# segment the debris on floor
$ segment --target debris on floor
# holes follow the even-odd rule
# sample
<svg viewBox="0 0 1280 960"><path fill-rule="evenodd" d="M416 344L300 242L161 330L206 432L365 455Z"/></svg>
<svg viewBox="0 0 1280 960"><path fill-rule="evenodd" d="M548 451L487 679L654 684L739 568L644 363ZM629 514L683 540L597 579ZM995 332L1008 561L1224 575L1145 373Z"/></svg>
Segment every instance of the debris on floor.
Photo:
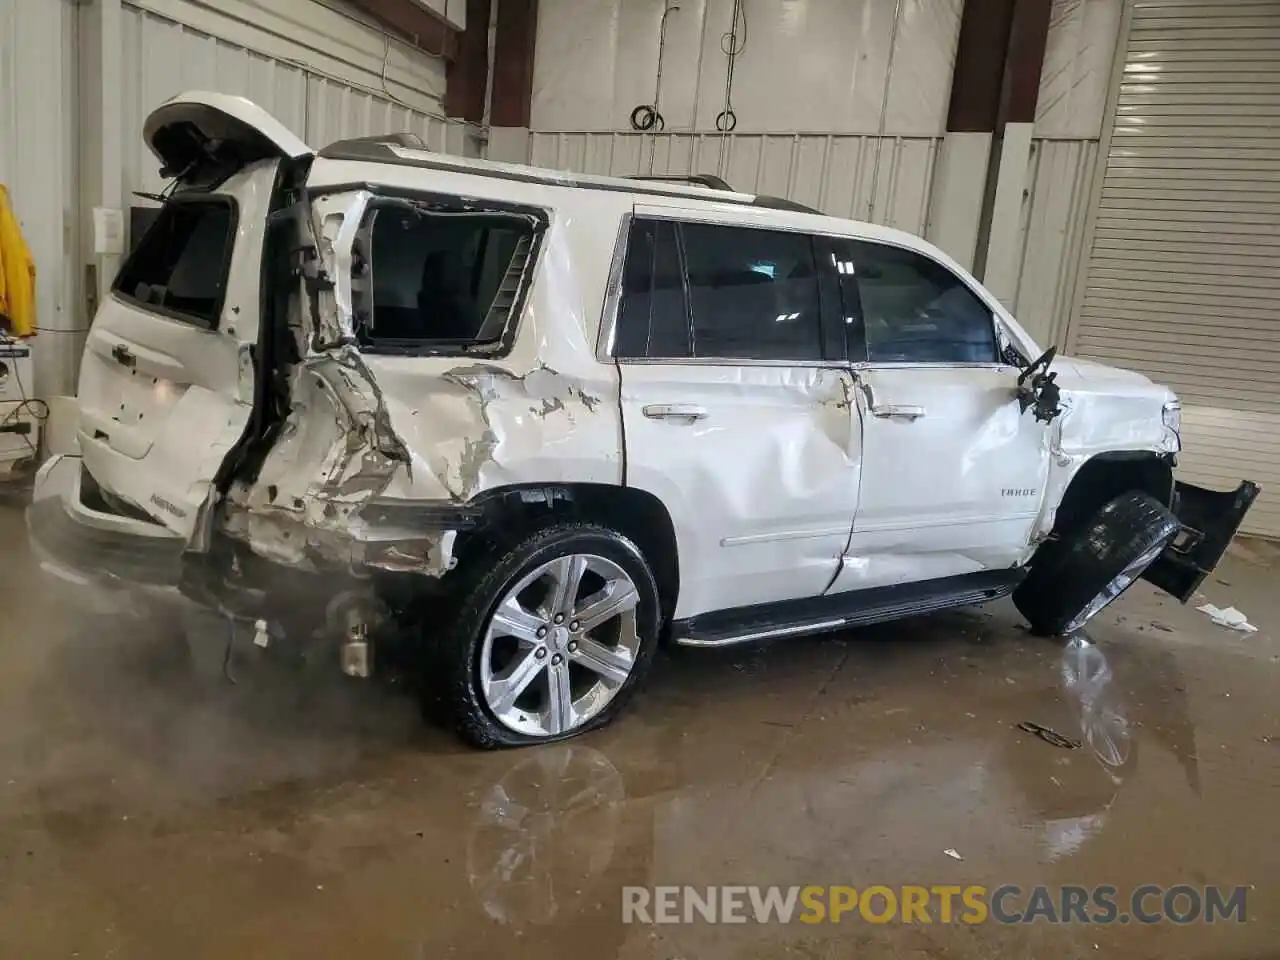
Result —
<svg viewBox="0 0 1280 960"><path fill-rule="evenodd" d="M958 861L963 861L964 858L953 848L947 848L942 852L947 856Z"/></svg>
<svg viewBox="0 0 1280 960"><path fill-rule="evenodd" d="M1215 624L1246 633L1256 632L1257 627L1249 623L1246 615L1234 607L1219 608L1212 604L1207 603L1196 608L1206 614Z"/></svg>
<svg viewBox="0 0 1280 960"><path fill-rule="evenodd" d="M1082 745L1080 741L1064 735L1048 727L1029 721L1022 721L1016 725L1019 730L1033 734L1051 745L1066 749L1078 749Z"/></svg>

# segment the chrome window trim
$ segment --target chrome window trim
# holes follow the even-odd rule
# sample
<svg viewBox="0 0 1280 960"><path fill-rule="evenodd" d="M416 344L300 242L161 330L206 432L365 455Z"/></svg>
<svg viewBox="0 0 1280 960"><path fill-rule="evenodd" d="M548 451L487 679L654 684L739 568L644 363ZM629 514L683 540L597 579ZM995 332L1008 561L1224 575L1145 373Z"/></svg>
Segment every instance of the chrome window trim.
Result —
<svg viewBox="0 0 1280 960"><path fill-rule="evenodd" d="M882 361L867 361L849 365L855 374L862 371L921 369L925 370L950 369L988 370L998 372L1016 372L1021 368L1002 362L911 362L897 363Z"/></svg>
<svg viewBox="0 0 1280 960"><path fill-rule="evenodd" d="M622 283L631 227L635 217L633 211L622 215L615 243L615 249L609 272L601 323L597 339L596 358L603 363L618 362L613 356L616 338L616 330L622 290Z"/></svg>
<svg viewBox="0 0 1280 960"><path fill-rule="evenodd" d="M605 362L612 362L621 365L671 365L721 367L741 367L746 366L789 369L830 369L850 372L850 365L846 362L817 360L797 361L750 359L713 358L607 358Z"/></svg>

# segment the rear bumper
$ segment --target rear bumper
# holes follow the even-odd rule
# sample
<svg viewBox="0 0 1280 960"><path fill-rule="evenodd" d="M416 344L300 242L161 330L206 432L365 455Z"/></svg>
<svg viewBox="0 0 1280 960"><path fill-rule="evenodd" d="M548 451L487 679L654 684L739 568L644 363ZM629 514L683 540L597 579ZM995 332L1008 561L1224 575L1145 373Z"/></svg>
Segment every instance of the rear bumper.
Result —
<svg viewBox="0 0 1280 960"><path fill-rule="evenodd" d="M43 571L74 590L77 602L96 610L136 610L139 598L184 603L178 590L185 541L149 524L93 509L82 502L80 482L81 464L77 456L55 456L37 474L32 502L26 513L30 546Z"/></svg>

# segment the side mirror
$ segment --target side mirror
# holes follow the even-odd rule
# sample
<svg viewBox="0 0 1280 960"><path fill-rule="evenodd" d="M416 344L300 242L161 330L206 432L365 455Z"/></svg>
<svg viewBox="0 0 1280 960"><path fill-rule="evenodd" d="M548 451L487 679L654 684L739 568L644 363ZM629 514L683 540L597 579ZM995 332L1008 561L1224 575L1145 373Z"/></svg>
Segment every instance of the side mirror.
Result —
<svg viewBox="0 0 1280 960"><path fill-rule="evenodd" d="M1017 380L1016 395L1023 413L1031 409L1036 420L1048 424L1061 415L1060 390L1056 383L1056 373L1050 373L1048 369L1057 353L1057 347L1050 347L1047 351L1023 369Z"/></svg>

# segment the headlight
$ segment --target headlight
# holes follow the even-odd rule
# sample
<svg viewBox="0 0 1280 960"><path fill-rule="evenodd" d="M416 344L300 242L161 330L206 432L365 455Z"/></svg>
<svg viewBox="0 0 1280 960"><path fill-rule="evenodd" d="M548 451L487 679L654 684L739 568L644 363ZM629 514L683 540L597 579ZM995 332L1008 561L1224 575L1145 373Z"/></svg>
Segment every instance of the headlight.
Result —
<svg viewBox="0 0 1280 960"><path fill-rule="evenodd" d="M1175 399L1167 402L1163 405L1162 414L1163 423L1167 431L1166 443L1174 454L1181 452L1181 439L1180 435L1181 423L1181 402Z"/></svg>

